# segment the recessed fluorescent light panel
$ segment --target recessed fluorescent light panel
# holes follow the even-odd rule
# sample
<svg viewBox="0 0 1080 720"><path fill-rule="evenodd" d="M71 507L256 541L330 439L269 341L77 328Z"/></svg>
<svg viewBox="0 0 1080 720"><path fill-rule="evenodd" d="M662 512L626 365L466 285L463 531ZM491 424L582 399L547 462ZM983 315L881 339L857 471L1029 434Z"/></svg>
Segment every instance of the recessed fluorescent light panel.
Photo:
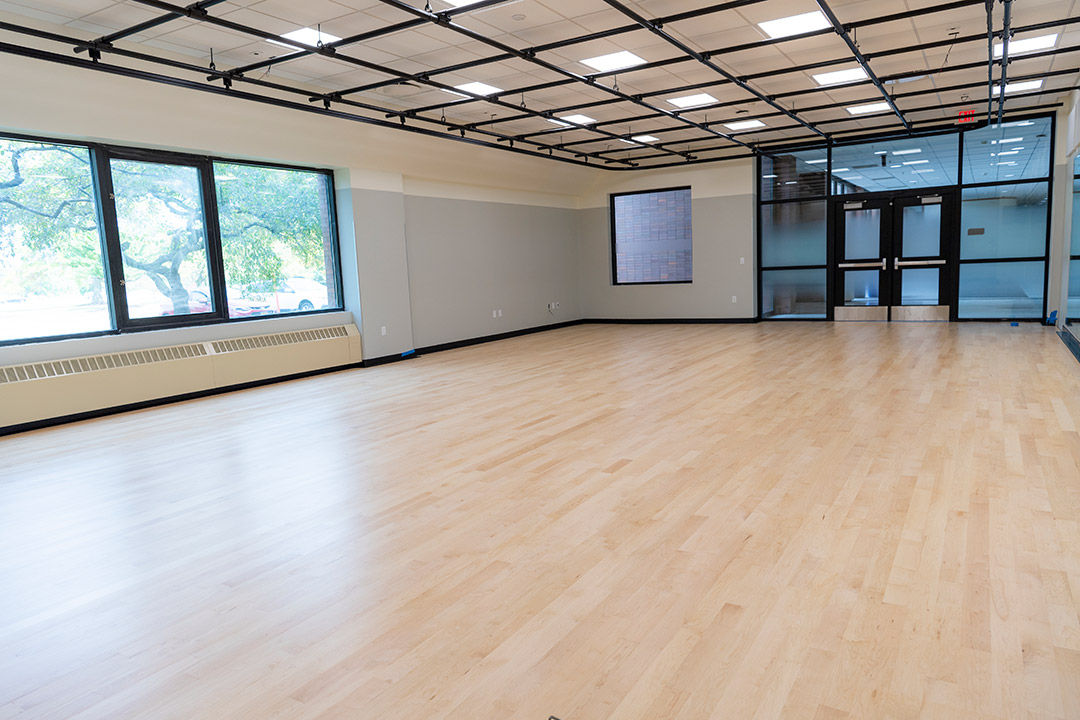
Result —
<svg viewBox="0 0 1080 720"><path fill-rule="evenodd" d="M640 135L638 136L633 136L632 139L633 140L640 143L647 143L658 142L659 138L649 135Z"/></svg>
<svg viewBox="0 0 1080 720"><path fill-rule="evenodd" d="M1038 89L1042 87L1043 79L1034 80L1014 83L1007 83L1005 89L1006 94ZM1000 84L995 84L992 89L992 95L997 96L1000 92Z"/></svg>
<svg viewBox="0 0 1080 720"><path fill-rule="evenodd" d="M819 11L812 12L760 23L757 25L771 38L780 38L826 28L831 27L831 22Z"/></svg>
<svg viewBox="0 0 1080 720"><path fill-rule="evenodd" d="M327 44L339 41L342 38L307 27L304 27L287 33L282 34L281 37L292 40L307 45L317 47L320 43ZM281 46L293 48L293 46L274 40L268 40L268 42Z"/></svg>
<svg viewBox="0 0 1080 720"><path fill-rule="evenodd" d="M891 153L898 156L902 155L917 154L922 152L922 148L917 148L913 149L910 149L895 151Z"/></svg>
<svg viewBox="0 0 1080 720"><path fill-rule="evenodd" d="M455 86L456 89L468 93L475 95L488 96L493 94L502 92L502 89L479 82L472 82L461 85ZM448 90L443 91L454 95L465 96Z"/></svg>
<svg viewBox="0 0 1080 720"><path fill-rule="evenodd" d="M582 60L582 63L600 72L609 72L644 64L645 60L630 52L626 51L618 52Z"/></svg>
<svg viewBox="0 0 1080 720"><path fill-rule="evenodd" d="M736 131L765 127L765 123L758 120L748 120L732 123L725 123L724 125L731 130Z"/></svg>
<svg viewBox="0 0 1080 720"><path fill-rule="evenodd" d="M473 4L480 0L445 0L448 4L454 7L462 7Z"/></svg>
<svg viewBox="0 0 1080 720"><path fill-rule="evenodd" d="M716 98L706 93L691 95L668 99L667 102L679 108L684 109L712 104L717 102Z"/></svg>
<svg viewBox="0 0 1080 720"><path fill-rule="evenodd" d="M1041 36L1009 41L1009 52L1010 58L1017 55L1048 49L1055 46L1058 38L1058 34L1052 34ZM1003 44L997 43L994 47L994 56L999 59L1003 54Z"/></svg>
<svg viewBox="0 0 1080 720"><path fill-rule="evenodd" d="M903 162L902 165L906 166L922 164L928 164L929 160L922 159L918 160Z"/></svg>
<svg viewBox="0 0 1080 720"><path fill-rule="evenodd" d="M813 75L812 77L819 86L827 86L860 81L868 78L867 74L863 68L858 67L849 69Z"/></svg>
<svg viewBox="0 0 1080 720"><path fill-rule="evenodd" d="M891 111L890 105L886 102L880 102L849 107L845 109L852 115L861 115Z"/></svg>
<svg viewBox="0 0 1080 720"><path fill-rule="evenodd" d="M558 119L550 119L547 121L563 127L568 127L572 125L587 125L596 123L596 120L584 115L576 114L574 115L565 116Z"/></svg>
<svg viewBox="0 0 1080 720"><path fill-rule="evenodd" d="M818 159L816 160L812 160L806 161L807 164L812 165L818 164L822 164L827 162L827 159Z"/></svg>

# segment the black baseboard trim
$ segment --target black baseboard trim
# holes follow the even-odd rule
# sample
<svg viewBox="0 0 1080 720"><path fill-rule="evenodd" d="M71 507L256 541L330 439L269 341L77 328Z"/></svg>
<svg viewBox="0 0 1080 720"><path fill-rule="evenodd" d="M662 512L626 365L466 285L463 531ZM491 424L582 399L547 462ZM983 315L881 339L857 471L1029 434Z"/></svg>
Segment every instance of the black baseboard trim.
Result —
<svg viewBox="0 0 1080 720"><path fill-rule="evenodd" d="M366 359L360 365L365 368L375 367L391 363L412 359L417 357L416 352L405 354L397 354Z"/></svg>
<svg viewBox="0 0 1080 720"><path fill-rule="evenodd" d="M501 333L424 347L415 349L416 355L433 353L522 336L541 332L584 324L588 320L573 320L539 326Z"/></svg>
<svg viewBox="0 0 1080 720"><path fill-rule="evenodd" d="M354 363L253 381L200 391L170 396L51 418L13 425L0 427L0 437L98 418L203 398L259 387L363 367L361 363Z"/></svg>
<svg viewBox="0 0 1080 720"><path fill-rule="evenodd" d="M601 324L676 324L680 325L693 324L753 324L761 322L760 318L656 318L622 319L595 318L583 320L582 323Z"/></svg>
<svg viewBox="0 0 1080 720"><path fill-rule="evenodd" d="M1080 342L1074 334L1068 330L1063 330L1058 332L1059 336L1078 361L1080 361Z"/></svg>

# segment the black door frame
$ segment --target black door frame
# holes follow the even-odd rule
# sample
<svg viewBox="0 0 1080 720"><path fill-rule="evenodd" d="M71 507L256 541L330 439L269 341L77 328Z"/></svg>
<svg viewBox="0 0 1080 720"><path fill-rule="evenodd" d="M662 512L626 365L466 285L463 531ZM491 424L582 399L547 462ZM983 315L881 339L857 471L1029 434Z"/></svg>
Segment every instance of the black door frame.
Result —
<svg viewBox="0 0 1080 720"><path fill-rule="evenodd" d="M958 318L958 300L960 232L959 191L954 185L918 189L835 195L828 198L827 222L829 239L827 246L827 320L835 321L835 307L844 303L841 270L837 267L843 254L845 204L857 202L869 203L885 209L882 225L882 256L887 260L900 255L896 248L902 233L902 214L895 211L899 207L912 204L924 197L941 196L941 257L946 261L939 282L939 304L949 306L949 320L954 323ZM899 304L902 291L899 271L890 260L879 284L880 303L888 308L888 316L891 320L891 307Z"/></svg>

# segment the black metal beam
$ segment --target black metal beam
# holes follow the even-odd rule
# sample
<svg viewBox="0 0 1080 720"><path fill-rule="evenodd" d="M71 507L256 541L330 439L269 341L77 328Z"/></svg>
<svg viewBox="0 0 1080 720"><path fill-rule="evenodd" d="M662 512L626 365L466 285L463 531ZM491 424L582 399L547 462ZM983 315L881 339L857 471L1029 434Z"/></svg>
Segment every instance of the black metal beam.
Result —
<svg viewBox="0 0 1080 720"><path fill-rule="evenodd" d="M850 23L849 27L856 28L867 27L966 7L983 2L983 0L953 0L949 2ZM821 29L784 37L767 39L706 51L705 55L729 54L834 34L833 29ZM615 71L593 74L588 77L597 79L664 67L691 61L691 57L681 55ZM428 71L428 76L475 67L509 58L500 55L481 59L456 66ZM573 84L573 80L560 80L554 82L508 90L506 94L528 93L536 90ZM709 83L702 83L670 90L654 91L640 94L644 98L672 92L728 84L726 80ZM580 38L570 39L532 48L536 53L576 44ZM686 18L678 16L670 16L650 21L668 24ZM375 89L370 85L347 89L342 93L349 93ZM850 62L850 58L844 58L820 64L823 66ZM450 107L448 103L424 108L430 110ZM604 33L595 33L588 36L582 36L579 40L586 41ZM640 25L632 25L631 29L640 30ZM816 65L806 65L799 69L808 69ZM785 69L779 72L791 72L795 69ZM755 76L741 76L744 80ZM618 100L604 101L610 104Z"/></svg>
<svg viewBox="0 0 1080 720"><path fill-rule="evenodd" d="M928 71L913 71L884 77L882 82L909 77L917 77L925 75L939 75L982 67L984 63L979 61L965 64L944 67ZM918 96L982 87L982 82L929 88L896 95L895 100L901 100ZM1040 59L1071 53L1080 52L1080 45L1033 53L1017 58L1014 62ZM834 103L803 108L803 112L808 112L845 107L855 103L871 102L871 100L862 100ZM1080 67L1076 67L1027 76L1021 79L1030 79L1080 73ZM759 119L779 116L782 114L774 112L707 122L707 124L730 122L745 119ZM781 98L817 93L818 88L793 91L778 94L774 97ZM639 134L659 135L681 131L681 128L656 128L643 131ZM614 125L623 122L633 122L650 119L650 116L641 116L620 121L606 121L604 125ZM717 108L730 107L745 104L748 100L734 100L712 106ZM563 144L563 148L584 145L596 140L582 140ZM868 80L850 84L844 87L855 87L872 84ZM771 128L757 132L757 135L764 134L778 128ZM519 137L528 138L542 133L520 135ZM649 147L661 147L664 143L656 143ZM785 126L785 130L798 126ZM852 118L841 118L846 121Z"/></svg>
<svg viewBox="0 0 1080 720"><path fill-rule="evenodd" d="M986 35L975 34L967 36L928 42L912 46L905 46L864 54L868 61L970 42L984 40ZM850 56L836 59L754 73L742 76L744 80L753 80L779 76L850 63ZM700 83L640 93L640 97L645 98L728 84L725 79L712 82ZM1080 16L1030 25L1014 29L1016 33L1041 30L1080 23ZM551 112L567 112L608 105L619 102L615 98L556 109ZM561 80L538 85L504 91L507 96L538 89L572 84L572 81ZM619 73L666 66L689 59L681 57L644 64ZM927 14L931 9L908 11L878 19L891 21L919 14ZM488 121L482 121L472 124L477 127L523 119L518 116L509 116ZM723 52L735 52L758 47L773 41L764 41L730 47ZM835 33L831 28L806 34L778 39L782 41L793 40L817 35ZM868 21L864 23L852 23L847 27L863 27L874 23ZM661 116L659 114L629 118L633 121ZM949 9L948 5L931 6L933 12ZM812 88L811 92L825 92L836 88ZM708 110L721 105L705 106L694 110ZM597 79L614 73L593 75ZM444 106L434 106L428 109L437 109Z"/></svg>
<svg viewBox="0 0 1080 720"><path fill-rule="evenodd" d="M229 29L239 33L269 40L346 63L407 80L412 80L414 76L408 73L340 53L335 49L326 45L314 46L210 15L206 12L191 16L195 20ZM502 101L496 96L485 96L460 90L446 84L426 78L418 80L431 87L493 104L517 112L521 111L520 106ZM137 3L172 12L182 12L183 8L171 4L162 0L132 0ZM396 117L402 122L418 115L412 110L383 110L387 115ZM319 97L325 104L342 100L333 93ZM537 111L528 111L538 117L549 118L551 113ZM618 135L599 130L594 132L617 139ZM216 73L207 79L217 79L229 73ZM226 88L234 78L225 77ZM716 136L729 137L724 134L712 131ZM508 143L518 138L507 138ZM305 92L309 97L311 92Z"/></svg>
<svg viewBox="0 0 1080 720"><path fill-rule="evenodd" d="M749 85L715 63L710 58L698 52L663 29L662 24L648 20L623 4L618 0L604 0L609 6L630 18L641 27L648 30L682 52L752 95L759 100L765 103L821 136L828 138L825 134L815 128L792 111L785 108L773 99Z"/></svg>
<svg viewBox="0 0 1080 720"><path fill-rule="evenodd" d="M424 22L420 20L411 20L368 31L344 38L323 46L333 49L338 49L395 33L424 26ZM231 69L228 73L233 77L257 70L262 69L312 55L307 51L300 51ZM508 2L508 0L478 0L470 5L448 9L445 14L452 16L478 10Z"/></svg>
<svg viewBox="0 0 1080 720"><path fill-rule="evenodd" d="M1009 46L1011 35L1010 29L1011 21L1011 10L1012 0L1002 0L1004 7L1004 14L1002 36L1003 48L1001 62L1001 70L1000 87L998 95L998 124L1000 125L1002 121L1006 99L1006 91L1009 59Z"/></svg>
<svg viewBox="0 0 1080 720"><path fill-rule="evenodd" d="M707 127L675 112L653 106L638 98L611 87L598 83L591 77L579 75L537 57L535 53L517 49L456 24L449 17L412 6L402 0L379 0L384 4L394 7L413 15L425 18L431 23L455 32L483 44L514 56L520 59L570 79L598 89L626 101L667 115L689 125L744 147L752 151L752 147L729 135ZM136 0L142 2L149 2L157 0Z"/></svg>
<svg viewBox="0 0 1080 720"><path fill-rule="evenodd" d="M88 43L81 44L74 49L76 53L99 49L102 46L108 46L116 41L189 15L194 12L202 11L208 8L222 3L227 0L201 0L185 7L182 12L170 12L166 14L100 37Z"/></svg>
<svg viewBox="0 0 1080 720"><path fill-rule="evenodd" d="M994 63L993 44L993 10L994 0L985 0L987 37L987 122L989 123L993 116L993 94L992 89L994 85L993 76Z"/></svg>
<svg viewBox="0 0 1080 720"><path fill-rule="evenodd" d="M895 103L890 95L867 61L858 47L825 0L816 0L821 11L829 21L837 33L845 43L861 67L876 87L907 130L911 129L910 125Z"/></svg>
<svg viewBox="0 0 1080 720"><path fill-rule="evenodd" d="M591 165L577 156L543 155L537 152L473 138L461 137L416 126L402 125L388 121L269 96L221 87L124 66L94 61L0 41L0 52L18 56L130 78L145 80L177 87L301 111L313 114L415 133L431 137L447 138L459 142L537 157L543 157L580 166L603 167L603 165Z"/></svg>

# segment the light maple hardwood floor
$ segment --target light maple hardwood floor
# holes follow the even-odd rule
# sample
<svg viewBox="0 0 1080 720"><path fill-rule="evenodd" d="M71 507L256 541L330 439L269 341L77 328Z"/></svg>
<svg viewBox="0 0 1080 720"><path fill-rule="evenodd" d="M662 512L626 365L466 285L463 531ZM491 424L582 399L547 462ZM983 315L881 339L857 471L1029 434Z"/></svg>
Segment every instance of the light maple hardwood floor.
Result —
<svg viewBox="0 0 1080 720"><path fill-rule="evenodd" d="M352 371L0 439L0 718L278 718L622 720L914 718L1027 720L1080 718L1080 366L1049 328L975 324L766 324L751 326L578 326L360 371Z"/></svg>

